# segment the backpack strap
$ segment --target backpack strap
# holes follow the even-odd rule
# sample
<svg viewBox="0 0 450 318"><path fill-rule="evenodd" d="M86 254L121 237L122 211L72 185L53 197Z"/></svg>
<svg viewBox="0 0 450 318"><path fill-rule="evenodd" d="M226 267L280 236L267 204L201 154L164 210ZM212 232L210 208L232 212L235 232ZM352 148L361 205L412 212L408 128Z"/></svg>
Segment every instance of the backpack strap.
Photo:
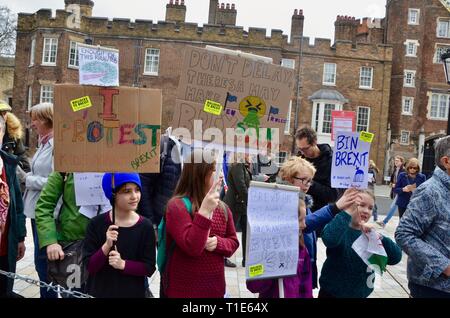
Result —
<svg viewBox="0 0 450 318"><path fill-rule="evenodd" d="M189 214L192 214L192 204L188 197L182 197L182 201L183 201L187 210Z"/></svg>

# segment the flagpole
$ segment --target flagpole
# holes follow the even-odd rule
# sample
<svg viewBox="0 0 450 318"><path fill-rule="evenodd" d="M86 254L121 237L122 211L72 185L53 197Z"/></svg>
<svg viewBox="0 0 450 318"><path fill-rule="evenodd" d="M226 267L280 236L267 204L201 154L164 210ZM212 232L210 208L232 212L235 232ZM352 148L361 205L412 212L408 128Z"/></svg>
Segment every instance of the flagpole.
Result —
<svg viewBox="0 0 450 318"><path fill-rule="evenodd" d="M115 190L115 186L114 173L112 173L111 176L111 180L112 198L112 222L114 226L115 224L115 194L116 196ZM114 240L112 249L115 249L116 243Z"/></svg>

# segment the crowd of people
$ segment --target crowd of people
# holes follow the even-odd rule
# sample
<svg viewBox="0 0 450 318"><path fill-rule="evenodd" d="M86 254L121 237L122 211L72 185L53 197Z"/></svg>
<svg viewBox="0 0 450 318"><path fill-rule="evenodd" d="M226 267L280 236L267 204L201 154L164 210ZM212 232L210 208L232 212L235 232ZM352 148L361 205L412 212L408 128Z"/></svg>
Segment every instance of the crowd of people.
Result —
<svg viewBox="0 0 450 318"><path fill-rule="evenodd" d="M35 105L30 109L31 125L38 137L38 147L29 163L26 155L20 121L12 114L10 105L0 101L0 138L3 142L0 153L0 270L15 273L16 264L25 254L26 218L30 219L34 245L34 264L40 280L47 283L55 282L55 264L68 258L67 247L81 250L81 276L77 283L67 287L101 298L131 297L135 298L152 297L147 280L156 270L157 257L164 255L164 267L158 267L161 276L160 297L175 298L221 298L226 295L225 266L237 266L228 260L241 245L243 252L242 266L246 267L248 189L252 180L269 182L270 177L258 174L257 161L252 155L225 154L233 157L232 163L224 166L225 175L219 174L217 162L194 162L194 158L204 158L202 149L190 149L190 154L183 153L184 146L168 132L161 139L161 171L153 174L121 173L103 174L102 189L111 206L105 211L100 205L95 216L88 217L76 202L74 173L57 172L53 168L53 105L46 103ZM366 298L373 292L373 285L368 283L374 271L356 252L352 245L361 237L375 235L386 256L386 264L392 266L400 262L403 250L408 256L408 272L409 288L413 297L450 297L450 135L441 139L436 144L436 170L428 181L420 171L420 162L414 157L406 162L402 156L396 156L391 181L393 203L385 219L378 222L376 201L373 191L379 170L372 160L369 169L369 190L331 188L332 148L327 144L318 144L315 130L305 127L296 132L295 139L298 152L283 163L276 177L277 183L299 188L299 247L297 274L283 280L284 296L291 298L312 298L314 289L319 288L319 298ZM280 298L278 279L247 280L247 289L263 298ZM376 225L385 226L398 209L401 218L393 240L380 234ZM13 280L0 275L0 297L21 297L13 292ZM320 236L326 248L327 257L320 273L317 266L317 241ZM57 298L57 293L41 287L40 298ZM237 230L242 232L241 243L238 239Z"/></svg>

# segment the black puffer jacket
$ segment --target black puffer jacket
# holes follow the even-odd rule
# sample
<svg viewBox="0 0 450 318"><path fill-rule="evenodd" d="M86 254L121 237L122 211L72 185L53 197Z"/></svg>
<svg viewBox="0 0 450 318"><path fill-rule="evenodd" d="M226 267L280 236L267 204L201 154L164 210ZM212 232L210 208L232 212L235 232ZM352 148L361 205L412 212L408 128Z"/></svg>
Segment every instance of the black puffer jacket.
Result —
<svg viewBox="0 0 450 318"><path fill-rule="evenodd" d="M12 137L8 134L5 134L3 140L2 146L2 150L10 154L13 154L17 156L19 160L18 164L22 170L26 172L30 172L30 163L28 158L26 155L26 149L21 139L16 139Z"/></svg>
<svg viewBox="0 0 450 318"><path fill-rule="evenodd" d="M173 147L176 147L175 142L166 136L162 136L161 141L161 153L163 153L164 142L167 142L167 154L161 163L161 169L160 173L141 173L140 175L142 187L141 192L141 198L138 209L138 213L143 216L149 218L154 226L158 226L165 211L168 200L172 197L181 173L181 164L174 161L171 154Z"/></svg>
<svg viewBox="0 0 450 318"><path fill-rule="evenodd" d="M331 147L327 144L319 144L318 147L320 151L320 155L316 158L312 159L308 158L303 158L305 159L314 165L317 170L315 175L313 179L313 183L309 189L308 194L312 196L313 200L312 212L317 210L330 203L334 203L337 199L338 195L337 189L331 188L331 170L333 153Z"/></svg>

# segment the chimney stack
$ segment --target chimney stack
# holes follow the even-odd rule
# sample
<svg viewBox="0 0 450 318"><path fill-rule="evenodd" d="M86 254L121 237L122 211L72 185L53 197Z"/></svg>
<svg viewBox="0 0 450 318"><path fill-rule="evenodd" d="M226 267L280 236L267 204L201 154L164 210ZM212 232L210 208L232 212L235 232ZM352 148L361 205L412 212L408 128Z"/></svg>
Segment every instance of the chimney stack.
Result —
<svg viewBox="0 0 450 318"><path fill-rule="evenodd" d="M296 8L292 17L291 28L291 45L295 41L300 39L303 35L304 20L303 11L302 9L297 10Z"/></svg>
<svg viewBox="0 0 450 318"><path fill-rule="evenodd" d="M166 6L166 16L165 21L168 22L185 22L186 14L186 7L184 1L185 0L181 0L181 4L179 0L170 0L170 1Z"/></svg>

